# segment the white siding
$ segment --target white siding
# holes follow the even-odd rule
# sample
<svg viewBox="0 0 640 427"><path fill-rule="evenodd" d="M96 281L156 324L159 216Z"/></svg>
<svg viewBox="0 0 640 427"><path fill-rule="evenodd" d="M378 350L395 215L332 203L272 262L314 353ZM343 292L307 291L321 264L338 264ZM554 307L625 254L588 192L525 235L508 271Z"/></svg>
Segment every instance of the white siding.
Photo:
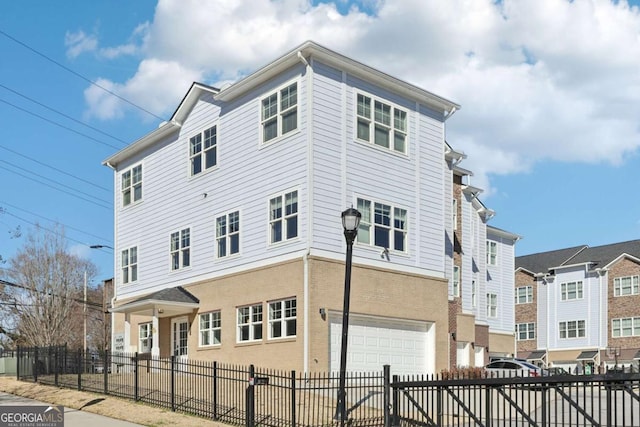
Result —
<svg viewBox="0 0 640 427"><path fill-rule="evenodd" d="M513 333L515 324L514 289L514 244L513 240L492 235L490 229L487 230L487 239L497 243L497 261L496 265L486 265L487 287L487 292L497 294L499 301L497 319L487 319L492 330L508 333ZM486 264L486 256L482 259Z"/></svg>

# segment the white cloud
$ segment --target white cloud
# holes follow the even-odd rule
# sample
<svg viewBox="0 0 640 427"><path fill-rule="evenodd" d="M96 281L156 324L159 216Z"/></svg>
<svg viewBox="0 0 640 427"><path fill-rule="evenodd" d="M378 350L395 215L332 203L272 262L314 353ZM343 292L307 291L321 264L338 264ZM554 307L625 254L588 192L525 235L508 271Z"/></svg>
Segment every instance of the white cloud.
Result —
<svg viewBox="0 0 640 427"><path fill-rule="evenodd" d="M98 42L95 36L85 34L82 30L77 32L67 32L65 35L65 45L67 48L66 56L73 59L85 52L91 52L95 51L98 45Z"/></svg>
<svg viewBox="0 0 640 427"><path fill-rule="evenodd" d="M632 8L623 0L615 2L604 0L438 0L374 0L357 2L376 12L368 15L352 7L348 14L340 14L333 3L324 2L314 6L307 0L159 0L153 21L135 30L132 39L139 41L113 50L136 50L144 56L136 74L124 83L103 81L124 97L155 112L172 112L192 79L204 79L211 84L238 79L310 38L339 52L462 104L463 109L447 122L448 143L470 155L464 166L476 171L476 178L490 190L489 174L511 174L529 170L536 162L546 160L619 163L640 145L637 119L640 115L640 20L638 8ZM120 117L126 105L89 88L86 94L91 113L104 119Z"/></svg>

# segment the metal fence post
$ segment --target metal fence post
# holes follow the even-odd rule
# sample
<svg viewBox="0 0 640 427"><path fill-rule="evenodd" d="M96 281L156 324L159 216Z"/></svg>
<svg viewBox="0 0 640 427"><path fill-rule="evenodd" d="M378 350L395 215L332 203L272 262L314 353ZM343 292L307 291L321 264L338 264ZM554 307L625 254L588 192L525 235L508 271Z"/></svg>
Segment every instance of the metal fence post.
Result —
<svg viewBox="0 0 640 427"><path fill-rule="evenodd" d="M291 427L296 427L297 423L296 422L296 415L297 417L296 410L296 371L292 369L291 374L291 384L290 382L291 388L291 423Z"/></svg>
<svg viewBox="0 0 640 427"><path fill-rule="evenodd" d="M33 372L34 374L34 382L37 382L38 372L38 347L35 347L34 352Z"/></svg>
<svg viewBox="0 0 640 427"><path fill-rule="evenodd" d="M485 412L486 416L485 425L486 427L490 427L491 426L492 418L492 388L486 385L485 390L486 394L485 403Z"/></svg>
<svg viewBox="0 0 640 427"><path fill-rule="evenodd" d="M54 383L56 387L59 385L59 347L55 347L54 358Z"/></svg>
<svg viewBox="0 0 640 427"><path fill-rule="evenodd" d="M109 394L108 385L108 368L109 364L107 363L109 356L109 352L108 350L104 350L103 366L104 384L104 393L105 395Z"/></svg>
<svg viewBox="0 0 640 427"><path fill-rule="evenodd" d="M391 416L391 426L399 426L400 422L399 418L399 413L400 409L399 404L399 397L400 391L399 387L394 387L392 391L393 391L393 400ZM399 377L397 375L393 375L393 382L396 383L399 381Z"/></svg>
<svg viewBox="0 0 640 427"><path fill-rule="evenodd" d="M212 407L213 416L213 420L216 421L218 420L217 404L218 392L218 387L217 380L218 382L217 367L217 361L213 361L213 371L212 388L213 386L212 395L212 401L213 409Z"/></svg>
<svg viewBox="0 0 640 427"><path fill-rule="evenodd" d="M176 356L172 354L171 359L171 382L170 380L171 388L171 393L170 397L171 401L171 410L175 412L175 370Z"/></svg>
<svg viewBox="0 0 640 427"><path fill-rule="evenodd" d="M383 365L383 374L384 380L383 399L384 427L389 427L391 426L390 389L391 391L390 376L390 365Z"/></svg>
<svg viewBox="0 0 640 427"><path fill-rule="evenodd" d="M134 357L134 396L136 403L139 399L139 382L138 373L139 369L138 356L138 352L135 352Z"/></svg>
<svg viewBox="0 0 640 427"><path fill-rule="evenodd" d="M82 349L78 349L77 356L77 367L78 371L77 384L77 390L79 391L82 389L81 385L81 381L82 371L84 368L84 364L83 360Z"/></svg>
<svg viewBox="0 0 640 427"><path fill-rule="evenodd" d="M16 368L17 374L16 372L17 378L15 378L19 381L20 380L21 360L21 348L18 344L17 349L17 355Z"/></svg>
<svg viewBox="0 0 640 427"><path fill-rule="evenodd" d="M255 401L254 388L255 370L254 365L250 365L249 370L249 383L246 389L246 427L255 427Z"/></svg>

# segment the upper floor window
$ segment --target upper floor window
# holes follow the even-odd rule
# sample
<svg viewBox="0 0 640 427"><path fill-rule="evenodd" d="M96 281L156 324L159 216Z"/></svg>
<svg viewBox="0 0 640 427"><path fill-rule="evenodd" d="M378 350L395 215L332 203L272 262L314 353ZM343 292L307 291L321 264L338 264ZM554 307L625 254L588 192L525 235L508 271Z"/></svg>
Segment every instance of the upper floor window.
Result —
<svg viewBox="0 0 640 427"><path fill-rule="evenodd" d="M477 289L476 280L472 280L471 285L471 299L472 307L476 307L477 305Z"/></svg>
<svg viewBox="0 0 640 427"><path fill-rule="evenodd" d="M270 243L275 243L287 240L292 239L298 236L298 191L294 191L271 198L269 202L270 215L269 219L270 229Z"/></svg>
<svg viewBox="0 0 640 427"><path fill-rule="evenodd" d="M196 175L207 169L214 167L217 163L217 130L216 126L214 126L190 138L189 147L189 152L191 168L191 175Z"/></svg>
<svg viewBox="0 0 640 427"><path fill-rule="evenodd" d="M239 211L236 211L220 216L216 218L217 257L220 258L235 254L239 252L239 240L240 226Z"/></svg>
<svg viewBox="0 0 640 427"><path fill-rule="evenodd" d="M131 247L133 248L126 249L121 252L121 261L122 283L125 284L137 281L137 247Z"/></svg>
<svg viewBox="0 0 640 427"><path fill-rule="evenodd" d="M639 276L635 276L631 276L614 278L614 296L639 295Z"/></svg>
<svg viewBox="0 0 640 427"><path fill-rule="evenodd" d="M152 349L153 344L152 333L152 323L144 323L139 325L139 346L138 351L141 353L150 353Z"/></svg>
<svg viewBox="0 0 640 427"><path fill-rule="evenodd" d="M497 294L491 293L487 293L486 298L487 296L487 317L492 318L496 318L497 316L498 298Z"/></svg>
<svg viewBox="0 0 640 427"><path fill-rule="evenodd" d="M486 250L487 264L490 265L497 265L497 242L493 241L487 241L486 244Z"/></svg>
<svg viewBox="0 0 640 427"><path fill-rule="evenodd" d="M357 234L357 243L367 244L402 252L407 252L407 210L382 203L357 198L357 208L362 215Z"/></svg>
<svg viewBox="0 0 640 427"><path fill-rule="evenodd" d="M586 322L583 320L579 320L577 321L564 321L559 323L559 335L560 339L575 338L581 337L585 337L586 333Z"/></svg>
<svg viewBox="0 0 640 427"><path fill-rule="evenodd" d="M177 232L171 233L170 244L171 266L171 270L177 270L181 268L188 267L190 264L190 227Z"/></svg>
<svg viewBox="0 0 640 427"><path fill-rule="evenodd" d="M612 319L612 337L621 337L640 336L640 317L635 317L633 318L622 318Z"/></svg>
<svg viewBox="0 0 640 427"><path fill-rule="evenodd" d="M390 150L406 154L407 150L407 112L391 105L366 95L357 94L357 138L361 140L366 141Z"/></svg>
<svg viewBox="0 0 640 427"><path fill-rule="evenodd" d="M204 313L199 315L199 330L200 328L199 343L200 346L206 346L221 345L221 311L213 311L215 312Z"/></svg>
<svg viewBox="0 0 640 427"><path fill-rule="evenodd" d="M262 99L261 104L261 122L263 143L278 137L286 134L297 129L298 117L298 99L297 82L277 91Z"/></svg>
<svg viewBox="0 0 640 427"><path fill-rule="evenodd" d="M576 282L569 282L561 284L561 300L565 301L566 300L583 299L583 284L581 280Z"/></svg>
<svg viewBox="0 0 640 427"><path fill-rule="evenodd" d="M453 199L452 213L453 229L453 230L457 230L458 214L457 210L458 206L457 199Z"/></svg>
<svg viewBox="0 0 640 427"><path fill-rule="evenodd" d="M127 206L142 199L142 165L138 165L126 171L122 174L121 181L122 202L123 206Z"/></svg>
<svg viewBox="0 0 640 427"><path fill-rule="evenodd" d="M452 294L455 298L460 296L460 267L458 266L454 266L453 269L452 290Z"/></svg>
<svg viewBox="0 0 640 427"><path fill-rule="evenodd" d="M296 336L296 317L297 315L296 298L288 299L269 303L269 338L274 338L291 337Z"/></svg>
<svg viewBox="0 0 640 427"><path fill-rule="evenodd" d="M535 323L522 323L520 324L516 324L516 338L518 341L531 340L535 339Z"/></svg>
<svg viewBox="0 0 640 427"><path fill-rule="evenodd" d="M533 302L533 286L525 286L516 288L515 304L522 304L529 303Z"/></svg>
<svg viewBox="0 0 640 427"><path fill-rule="evenodd" d="M237 341L240 342L262 340L262 334L263 308L261 304L251 306L241 307L237 309L237 322L238 330Z"/></svg>

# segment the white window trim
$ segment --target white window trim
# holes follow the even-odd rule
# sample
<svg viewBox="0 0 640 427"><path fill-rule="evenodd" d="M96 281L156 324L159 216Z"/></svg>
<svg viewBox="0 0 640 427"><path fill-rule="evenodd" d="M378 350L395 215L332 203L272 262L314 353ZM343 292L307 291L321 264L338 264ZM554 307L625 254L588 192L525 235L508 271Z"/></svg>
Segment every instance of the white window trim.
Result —
<svg viewBox="0 0 640 427"><path fill-rule="evenodd" d="M487 293L486 296L487 318L489 318L493 319L498 318L498 309L499 303L498 298L498 294L494 293ZM495 297L495 307L491 303L492 298L490 297ZM492 312L495 312L495 314L491 315ZM492 309L495 308L495 310Z"/></svg>
<svg viewBox="0 0 640 427"><path fill-rule="evenodd" d="M211 171L218 169L219 161L219 145L220 135L218 122L211 125L205 128L201 131L194 134L187 138L188 162L188 176L191 178L197 178ZM206 157L205 155L208 150L205 150L205 132L215 128L216 130L216 144L208 149L215 149L216 155L216 160L214 165L207 168L206 165ZM200 157L201 169L199 173L195 174L193 173L192 160L193 156L191 152L191 140L199 135L201 139L201 146Z"/></svg>
<svg viewBox="0 0 640 427"><path fill-rule="evenodd" d="M409 135L411 111L391 101L361 90L355 90L353 96L353 110L354 124L353 139L358 142L385 152L391 153L405 157L409 157L409 146L410 140ZM390 120L389 148L374 143L375 121L375 102L377 101L391 107ZM358 114L358 96L361 95L371 99L371 115L369 125L369 132L370 140L366 140L358 138L358 120L360 116ZM394 145L394 136L396 131L393 122L395 118L395 109L404 112L406 116L406 131L401 133L405 133L404 151L395 150Z"/></svg>
<svg viewBox="0 0 640 427"><path fill-rule="evenodd" d="M529 285L525 286L521 286L516 288L515 293L515 300L516 298L515 304L517 305L528 304L533 302L533 286ZM522 289L526 289L526 293L524 302L523 303L520 299L519 290Z"/></svg>
<svg viewBox="0 0 640 427"><path fill-rule="evenodd" d="M625 317L623 318L615 318L611 319L611 338L623 338L636 337L640 336L640 317ZM626 320L631 322L631 335L625 335L622 333L625 329L622 326L622 322ZM615 331L618 329L619 331L619 335L615 335ZM616 321L620 325L616 329ZM638 333L635 331L638 330Z"/></svg>
<svg viewBox="0 0 640 427"><path fill-rule="evenodd" d="M488 266L498 266L498 245L496 241L490 240L486 240L486 262Z"/></svg>
<svg viewBox="0 0 640 427"><path fill-rule="evenodd" d="M571 340L583 338L586 338L587 334L587 325L586 320L580 319L582 320L574 320L560 321L558 324L558 340ZM575 323L575 327L576 335L575 337L569 337L569 323ZM579 322L584 322L584 336L579 334L580 330L579 326ZM566 337L561 337L561 324L565 324Z"/></svg>
<svg viewBox="0 0 640 427"><path fill-rule="evenodd" d="M275 247L295 241L299 240L301 231L301 193L298 188L294 188L273 194L267 197L267 247ZM286 195L296 192L297 202L297 210L295 215L297 218L297 227L296 236L289 238L286 237L286 232L287 218L292 218L295 216L293 215L286 216ZM271 220L271 200L278 197L282 198L282 216L277 221L282 221L282 229L281 231L282 235L281 240L276 241L272 241L272 223L276 222Z"/></svg>
<svg viewBox="0 0 640 427"><path fill-rule="evenodd" d="M199 347L209 348L210 347L220 347L222 344L222 330L221 332L222 323L221 310L215 310L204 313L200 313L198 317L198 326L199 330L198 337L198 343ZM203 316L209 316L210 327L203 330L201 326L201 320ZM220 326L214 327L213 324L213 314L217 314L219 317ZM210 344L203 344L202 335L206 331L209 336ZM218 343L214 343L214 337L215 331L219 331L220 339Z"/></svg>
<svg viewBox="0 0 640 427"><path fill-rule="evenodd" d="M120 194L120 204L122 208L127 208L136 205L140 203L144 200L144 172L145 168L142 162L140 162L129 167L121 172L119 176ZM134 200L134 193L135 195L133 180L133 169L140 167L141 173L141 178L139 183L141 190L141 194L140 199ZM131 175L131 180L130 184L127 188L130 192L130 202L126 204L124 202L124 196L125 190L123 187L124 175L128 173Z"/></svg>
<svg viewBox="0 0 640 427"><path fill-rule="evenodd" d="M270 301L268 304L268 340L279 340L293 338L297 337L297 299L294 297L275 301ZM286 314L286 310L285 303L292 300L295 304L295 315L287 317ZM272 319L272 305L279 304L280 306L281 317L278 319ZM296 322L296 333L292 335L287 335L287 323L292 320ZM273 330L272 325L276 323L280 323L280 328L282 335L279 337L274 337L272 333Z"/></svg>
<svg viewBox="0 0 640 427"><path fill-rule="evenodd" d="M516 341L528 341L536 339L536 331L535 322L526 322L522 323L516 324ZM521 339L520 335L521 331L525 333L527 338Z"/></svg>
<svg viewBox="0 0 640 427"><path fill-rule="evenodd" d="M187 269L191 268L193 259L193 230L191 226L185 226L175 230L169 233L169 250L170 254L169 259L169 268L171 272L176 272L183 271ZM183 254L184 248L182 245L182 232L185 230L189 230L189 265L187 266L183 265ZM177 251L174 252L171 247L172 235L178 232L179 242L179 246L177 252L178 252L179 256L179 266L174 269L173 266L173 253Z"/></svg>
<svg viewBox="0 0 640 427"><path fill-rule="evenodd" d="M263 330L264 318L264 308L262 303L257 303L259 304L254 304L242 306L236 308L236 343L253 343L262 341L264 336ZM245 308L249 308L249 323L240 323L240 310ZM249 338L246 340L241 340L241 327L248 326L249 328ZM262 311L261 312L261 318L260 322L254 322L253 320L254 314L255 316L254 310L256 307L260 307ZM254 326L258 326L256 325L260 325L261 331L261 338L255 338L254 330Z"/></svg>
<svg viewBox="0 0 640 427"><path fill-rule="evenodd" d="M461 270L459 266L454 265L453 267L452 280L452 296L457 297L461 296L460 295L460 279L461 275L460 272ZM457 281L456 278L456 270L457 272Z"/></svg>
<svg viewBox="0 0 640 427"><path fill-rule="evenodd" d="M453 223L452 228L455 232L457 230L458 216L458 200L455 198L453 198L452 208L453 212L452 219Z"/></svg>
<svg viewBox="0 0 640 427"><path fill-rule="evenodd" d="M584 298L584 286L582 280L576 280L578 281L573 281L561 283L560 288L561 297L560 300L563 301L569 301L580 300ZM575 284L576 288L575 292L576 296L575 298L569 298L568 285Z"/></svg>
<svg viewBox="0 0 640 427"><path fill-rule="evenodd" d="M630 276L622 276L614 278L614 297L623 297L636 295L640 294L640 275L632 275ZM628 294L621 294L622 288L621 281L624 279L631 279L631 292ZM635 285L633 284L635 280Z"/></svg>
<svg viewBox="0 0 640 427"><path fill-rule="evenodd" d="M120 279L122 284L129 284L137 282L138 278L138 265L139 255L138 246L134 245L124 249L120 253ZM134 263L131 262L131 251L135 249L136 255L136 262ZM124 252L127 252L128 265L124 266L123 259ZM131 279L132 275L133 267L135 267L136 275L136 279L134 280ZM124 271L126 267L128 280L126 282L124 279Z"/></svg>
<svg viewBox="0 0 640 427"><path fill-rule="evenodd" d="M301 114L301 106L300 99L301 89L300 79L296 78L288 81L274 89L267 92L267 94L263 95L258 98L258 110L259 136L260 147L268 146L283 139L299 132L300 132ZM282 120L281 101L281 91L296 83L296 88L297 92L296 97L296 107L297 111L296 124L296 128L284 134L281 133ZM262 104L265 99L273 95L274 93L277 94L277 104L278 106L276 115L277 117L277 136L266 141L264 139L264 121L262 117L263 108Z"/></svg>
<svg viewBox="0 0 640 427"><path fill-rule="evenodd" d="M242 231L242 214L240 209L234 209L215 216L215 242L216 246L215 255L216 259L227 259L240 256L242 247L241 243ZM224 237L226 244L227 252L225 256L220 256L218 242L221 238L218 234L218 219L225 216L226 220L226 225L227 231ZM230 234L229 231L229 215L233 214L238 213L238 231ZM231 243L230 245L232 235L238 235L238 251L235 253L230 253Z"/></svg>
<svg viewBox="0 0 640 427"><path fill-rule="evenodd" d="M153 329L152 322L148 322L144 323L140 323L138 326L138 352L143 353L148 353L152 351L153 345ZM148 349L143 346L143 340L145 339L149 341ZM143 338L143 328L146 332Z"/></svg>
<svg viewBox="0 0 640 427"><path fill-rule="evenodd" d="M370 204L370 223L363 222L365 212L361 212L363 215L360 221L360 226L367 224L369 225L369 243L360 242L356 235L355 244L362 247L383 248L375 244L375 229L376 225L375 218L375 205L376 203L390 207L391 219L389 227L381 225L380 226L389 229L389 247L385 249L392 253L402 255L409 255L409 247L410 227L409 223L410 211L408 208L383 200L358 195L355 199L355 205L358 209L358 198ZM394 224L395 218L395 209L405 210L406 216L404 233L405 237L404 243L405 249L401 251L394 248L395 244L395 231L402 231L401 229L397 229ZM357 233L360 234L360 227Z"/></svg>

